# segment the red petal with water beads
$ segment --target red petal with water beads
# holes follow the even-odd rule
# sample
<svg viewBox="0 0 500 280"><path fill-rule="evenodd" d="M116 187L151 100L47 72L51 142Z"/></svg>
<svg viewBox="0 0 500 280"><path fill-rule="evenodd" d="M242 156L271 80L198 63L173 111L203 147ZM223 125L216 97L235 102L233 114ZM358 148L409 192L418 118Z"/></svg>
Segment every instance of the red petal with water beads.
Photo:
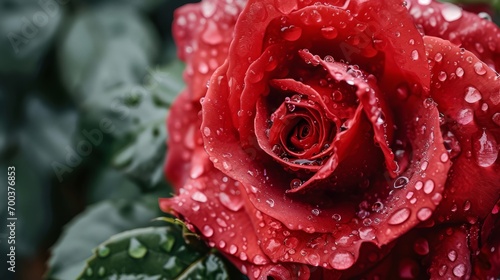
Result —
<svg viewBox="0 0 500 280"><path fill-rule="evenodd" d="M441 38L451 41L455 45L460 46L475 54L482 61L496 71L500 71L500 29L495 23L488 19L484 19L473 13L464 11L459 7L450 3L442 3L432 0L423 1L417 0L411 0L409 7L410 13L414 18L415 22L422 30L424 34Z"/></svg>
<svg viewBox="0 0 500 280"><path fill-rule="evenodd" d="M453 163L444 196L447 197L440 206L435 216L438 222L450 221L457 222L468 222L473 224L486 217L497 200L500 192L500 161L498 156L500 139L500 81L497 73L488 67L473 54L456 46L452 45L447 41L433 37L423 37L429 55L432 74L431 93L433 100L437 102L439 111L443 114L443 120L442 127L445 143L449 152L448 156Z"/></svg>
<svg viewBox="0 0 500 280"><path fill-rule="evenodd" d="M165 173L169 180L176 190L181 188L190 175L197 177L204 169L209 167L211 163L206 161L208 156L203 149L201 135L199 129L201 121L198 115L201 107L199 102L192 102L191 96L187 91L183 91L177 98L172 105L167 122L167 128L170 134L168 141L169 152L167 154L165 169ZM194 152L199 156L193 157Z"/></svg>
<svg viewBox="0 0 500 280"><path fill-rule="evenodd" d="M183 5L174 12L173 34L177 47L179 58L186 62L186 69L184 75L190 97L194 101L198 101L206 93L206 85L213 71L222 64L227 57L229 46L232 40L232 36L235 24L238 17L246 3L245 0L228 1L212 0L204 0L200 3Z"/></svg>
<svg viewBox="0 0 500 280"><path fill-rule="evenodd" d="M322 57L330 55L337 61L343 60L358 66L367 72L375 75L389 95L394 93L397 86L406 81L411 81L427 89L429 84L428 67L424 55L422 39L401 2L397 1L376 1L360 3L356 1L333 1L324 5L312 5L304 8L304 2L290 1L284 4L268 1L250 1L238 21L235 31L236 40L232 43L229 58L228 78L231 92L229 99L232 110L231 117L240 134L243 145L254 145L253 122L257 100L269 93L269 80L273 78L297 77L308 79L301 75L297 75L293 58L298 50L305 49ZM389 22L399 22L401 28L393 32L384 32L385 28L392 30Z"/></svg>
<svg viewBox="0 0 500 280"><path fill-rule="evenodd" d="M473 271L474 279L494 279L500 277L500 199L492 209L490 213L485 220L481 230L480 238L481 242L480 252L474 256L474 263Z"/></svg>
<svg viewBox="0 0 500 280"><path fill-rule="evenodd" d="M213 167L203 172L202 176L193 179L189 178L179 190L179 194L173 198L160 199L160 208L165 212L175 214L196 228L209 245L246 263L261 266L270 263L268 258L258 245L258 238L252 230L253 225L245 208L247 202L245 194L241 192L240 183L234 181L218 170Z"/></svg>

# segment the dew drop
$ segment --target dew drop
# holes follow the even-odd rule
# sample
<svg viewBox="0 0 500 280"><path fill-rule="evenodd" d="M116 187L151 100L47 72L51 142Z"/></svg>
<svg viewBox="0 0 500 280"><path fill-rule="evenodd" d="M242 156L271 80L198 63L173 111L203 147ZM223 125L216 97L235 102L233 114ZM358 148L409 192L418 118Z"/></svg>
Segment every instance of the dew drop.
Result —
<svg viewBox="0 0 500 280"><path fill-rule="evenodd" d="M480 137L476 137L473 142L473 153L477 164L482 167L488 167L494 164L498 158L499 150L498 146L494 137L485 129L484 129Z"/></svg>
<svg viewBox="0 0 500 280"><path fill-rule="evenodd" d="M238 211L242 208L244 203L242 199L236 198L231 199L227 193L221 192L219 195L219 200L221 203L223 205L232 211L234 211L234 212Z"/></svg>
<svg viewBox="0 0 500 280"><path fill-rule="evenodd" d="M424 185L424 189L423 187L424 193L429 194L433 192L435 185L433 181L431 180L427 180Z"/></svg>
<svg viewBox="0 0 500 280"><path fill-rule="evenodd" d="M101 278L102 277L104 276L106 272L105 268L101 266L98 270L98 274Z"/></svg>
<svg viewBox="0 0 500 280"><path fill-rule="evenodd" d="M417 218L421 221L426 221L432 214L432 210L430 208L424 207L425 208L421 208L417 213Z"/></svg>
<svg viewBox="0 0 500 280"><path fill-rule="evenodd" d="M393 225L397 225L401 224L407 220L409 218L411 211L409 208L403 208L398 210L392 214L388 221L388 224Z"/></svg>
<svg viewBox="0 0 500 280"><path fill-rule="evenodd" d="M417 60L419 59L419 55L417 50L413 50L411 53L412 60L416 61Z"/></svg>
<svg viewBox="0 0 500 280"><path fill-rule="evenodd" d="M471 202L468 200L467 199L464 203L463 208L464 211L466 211L470 210L471 206Z"/></svg>
<svg viewBox="0 0 500 280"><path fill-rule="evenodd" d="M229 253L234 255L237 251L238 249L236 245L232 244L229 249Z"/></svg>
<svg viewBox="0 0 500 280"><path fill-rule="evenodd" d="M293 189L295 189L301 186L302 185L302 181L301 180L296 178L296 179L291 180L290 184L290 188Z"/></svg>
<svg viewBox="0 0 500 280"><path fill-rule="evenodd" d="M311 212L314 216L318 216L320 214L320 210L318 209L312 209Z"/></svg>
<svg viewBox="0 0 500 280"><path fill-rule="evenodd" d="M281 36L286 40L292 42L297 40L301 37L302 33L302 28L293 25L289 25L291 26L281 28Z"/></svg>
<svg viewBox="0 0 500 280"><path fill-rule="evenodd" d="M472 110L468 108L466 108L464 109L459 111L458 114L457 118L457 122L463 125L466 125L472 122L474 118L474 114Z"/></svg>
<svg viewBox="0 0 500 280"><path fill-rule="evenodd" d="M98 248L98 252L97 252L99 257L103 258L107 257L110 253L110 251L109 247L105 246L102 246Z"/></svg>
<svg viewBox="0 0 500 280"><path fill-rule="evenodd" d="M320 262L320 257L319 255L315 253L312 253L305 256L305 260L311 265L314 266L318 266Z"/></svg>
<svg viewBox="0 0 500 280"><path fill-rule="evenodd" d="M428 241L424 238L418 238L415 240L414 247L413 246L414 250L417 254L424 256L422 255L427 255L429 252L429 245Z"/></svg>
<svg viewBox="0 0 500 280"><path fill-rule="evenodd" d="M448 153L443 153L440 158L440 159L443 163L448 161L449 160L449 156Z"/></svg>
<svg viewBox="0 0 500 280"><path fill-rule="evenodd" d="M443 55L442 54L438 52L438 53L435 54L434 60L437 62L441 62L443 58Z"/></svg>
<svg viewBox="0 0 500 280"><path fill-rule="evenodd" d="M93 275L93 271L91 267L88 267L86 270L86 275L90 277Z"/></svg>
<svg viewBox="0 0 500 280"><path fill-rule="evenodd" d="M474 68L475 72L479 75L483 75L487 72L482 62L477 62L474 64Z"/></svg>
<svg viewBox="0 0 500 280"><path fill-rule="evenodd" d="M351 253L345 252L337 252L331 257L330 261L330 265L335 269L340 270L344 270L350 268L354 263L354 257Z"/></svg>
<svg viewBox="0 0 500 280"><path fill-rule="evenodd" d="M481 93L474 87L470 86L465 89L465 101L472 104L480 100L482 97Z"/></svg>
<svg viewBox="0 0 500 280"><path fill-rule="evenodd" d="M272 199L267 199L266 202L269 206L269 207L273 208L275 204L274 200Z"/></svg>
<svg viewBox="0 0 500 280"><path fill-rule="evenodd" d="M458 78L459 77L463 77L464 73L464 69L461 67L457 67L456 71L455 72Z"/></svg>
<svg viewBox="0 0 500 280"><path fill-rule="evenodd" d="M341 215L339 214L333 214L332 217L333 220L337 221L337 222L341 220Z"/></svg>
<svg viewBox="0 0 500 280"><path fill-rule="evenodd" d="M267 263L267 260L261 255L258 254L253 257L252 262L257 265L263 265Z"/></svg>
<svg viewBox="0 0 500 280"><path fill-rule="evenodd" d="M454 250L450 250L448 254L448 259L452 262L454 262L456 260L457 256L457 252Z"/></svg>
<svg viewBox="0 0 500 280"><path fill-rule="evenodd" d="M447 74L443 71L441 71L438 75L438 79L439 81L444 82L447 78Z"/></svg>
<svg viewBox="0 0 500 280"><path fill-rule="evenodd" d="M394 181L393 187L396 189L397 189L401 188L405 186L409 183L409 179L407 177L403 176L399 177Z"/></svg>
<svg viewBox="0 0 500 280"><path fill-rule="evenodd" d="M191 198L195 201L205 203L203 202L207 202L208 199L206 195L201 192L197 191L191 195Z"/></svg>
<svg viewBox="0 0 500 280"><path fill-rule="evenodd" d="M204 127L203 130L203 134L207 137L209 137L211 135L211 131L210 128L206 127Z"/></svg>
<svg viewBox="0 0 500 280"><path fill-rule="evenodd" d="M148 250L145 246L134 237L130 239L130 241L128 251L129 256L136 259L140 259L143 258L146 254Z"/></svg>
<svg viewBox="0 0 500 280"><path fill-rule="evenodd" d="M358 230L359 234L359 237L363 240L374 240L376 237L374 229L370 227L362 227Z"/></svg>
<svg viewBox="0 0 500 280"><path fill-rule="evenodd" d="M500 113L495 113L492 117L492 121L498 126L500 126Z"/></svg>
<svg viewBox="0 0 500 280"><path fill-rule="evenodd" d="M453 269L453 274L458 277L461 277L465 275L465 266L464 264L460 264L456 266Z"/></svg>
<svg viewBox="0 0 500 280"><path fill-rule="evenodd" d="M202 230L203 235L207 237L209 237L213 236L214 232L213 228L211 226L207 225L205 225Z"/></svg>
<svg viewBox="0 0 500 280"><path fill-rule="evenodd" d="M329 39L334 39L338 36L338 32L336 28L331 26L327 26L329 27L325 27L321 28L321 33L324 38Z"/></svg>
<svg viewBox="0 0 500 280"><path fill-rule="evenodd" d="M443 17L446 21L451 22L457 20L462 16L462 12L461 8L456 5L444 3L442 8L441 13Z"/></svg>

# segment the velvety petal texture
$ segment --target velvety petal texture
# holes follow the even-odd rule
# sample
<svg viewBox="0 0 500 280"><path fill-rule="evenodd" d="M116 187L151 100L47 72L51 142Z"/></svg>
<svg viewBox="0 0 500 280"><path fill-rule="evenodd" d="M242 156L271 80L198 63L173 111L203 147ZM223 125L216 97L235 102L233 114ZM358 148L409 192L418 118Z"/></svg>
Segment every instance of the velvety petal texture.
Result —
<svg viewBox="0 0 500 280"><path fill-rule="evenodd" d="M496 72L500 47L499 29L491 22L456 6L432 1L367 1L253 0L247 1L204 0L200 3L187 5L175 13L174 34L181 58L186 62L185 80L188 86L172 107L168 121L169 151L165 171L176 192L174 197L159 200L161 209L181 218L211 246L219 250L251 279L452 279L499 277L498 203L500 196L500 81Z"/></svg>

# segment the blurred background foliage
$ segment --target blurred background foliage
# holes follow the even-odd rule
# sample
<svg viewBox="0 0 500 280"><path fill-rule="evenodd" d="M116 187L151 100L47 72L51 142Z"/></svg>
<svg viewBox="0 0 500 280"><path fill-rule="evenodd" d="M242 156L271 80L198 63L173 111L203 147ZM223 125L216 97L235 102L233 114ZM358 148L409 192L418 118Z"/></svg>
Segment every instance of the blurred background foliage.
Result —
<svg viewBox="0 0 500 280"><path fill-rule="evenodd" d="M171 102L183 87L182 76L183 64L176 59L176 51L171 36L171 25L174 9L193 0L1 0L0 6L0 171L14 165L16 169L16 274L9 273L4 267L0 271L0 279L96 279L114 276L118 279L153 279L157 276L166 278L209 279L241 278L240 274L217 254L198 243L194 237L188 245L182 235L181 226L151 219L165 215L158 209L157 198L171 196L171 190L164 179L162 170L166 151L165 119ZM0 262L6 264L7 238L6 226L0 228ZM0 221L7 221L7 188L0 187ZM7 173L1 171L0 182L7 182ZM123 274L112 273L118 263ZM113 257L113 263L105 258L109 255ZM130 265L131 258L137 262Z"/></svg>
<svg viewBox="0 0 500 280"><path fill-rule="evenodd" d="M137 235L119 236L107 242L112 249L126 241L132 244L131 237L148 248L156 238L173 237L179 239L179 226L151 220L164 215L158 208L158 197L171 196L171 190L163 178L163 166L166 150L165 119L171 102L183 87L182 76L183 64L176 59L176 51L171 36L171 25L174 10L185 3L198 1L163 0L1 0L0 8L0 170L7 170L7 166L16 166L16 274L6 271L7 233L5 226L0 229L0 260L3 264L0 273L0 279L75 279L80 276L89 278L86 260L94 254L92 250L115 234L139 228ZM181 238L169 249L190 252L170 262L171 269L163 270L181 273L182 267L195 261L189 258L204 255L200 260L201 274L209 272L205 267L221 261L217 255L198 245L193 250ZM0 220L7 221L7 187L0 189ZM96 270L92 277L110 276L105 272ZM0 180L7 183L6 172L0 172ZM124 271L124 279L138 271ZM166 250L162 260L170 260Z"/></svg>

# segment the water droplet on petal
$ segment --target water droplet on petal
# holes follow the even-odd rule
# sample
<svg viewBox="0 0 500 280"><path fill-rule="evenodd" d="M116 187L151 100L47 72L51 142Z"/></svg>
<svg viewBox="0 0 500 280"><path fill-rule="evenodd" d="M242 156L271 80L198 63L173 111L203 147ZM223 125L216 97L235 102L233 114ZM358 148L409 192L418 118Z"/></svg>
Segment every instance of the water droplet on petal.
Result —
<svg viewBox="0 0 500 280"><path fill-rule="evenodd" d="M471 202L468 200L467 199L464 203L463 208L464 211L466 211L470 210L471 206Z"/></svg>
<svg viewBox="0 0 500 280"><path fill-rule="evenodd" d="M407 177L403 176L402 176L398 178L394 181L394 188L397 189L401 188L405 186L409 183L409 179Z"/></svg>
<svg viewBox="0 0 500 280"><path fill-rule="evenodd" d="M409 218L411 211L409 208L403 208L398 210L392 214L388 221L388 224L393 225L397 225L401 224L407 220Z"/></svg>
<svg viewBox="0 0 500 280"><path fill-rule="evenodd" d="M292 42L297 40L301 37L302 33L302 28L292 25L290 26L281 28L281 36L286 40Z"/></svg>
<svg viewBox="0 0 500 280"><path fill-rule="evenodd" d="M414 250L417 254L422 255L427 255L429 252L429 245L428 241L424 238L417 238L415 241L414 246Z"/></svg>
<svg viewBox="0 0 500 280"><path fill-rule="evenodd" d="M344 270L350 268L354 263L354 257L351 253L345 252L337 252L331 257L330 261L330 265L335 269L340 270Z"/></svg>
<svg viewBox="0 0 500 280"><path fill-rule="evenodd" d="M443 58L443 55L442 54L438 52L438 53L435 54L434 60L437 62L441 62Z"/></svg>
<svg viewBox="0 0 500 280"><path fill-rule="evenodd" d="M321 28L321 33L324 38L329 39L333 39L337 37L338 33L337 29L335 27L329 26L330 27L325 27Z"/></svg>
<svg viewBox="0 0 500 280"><path fill-rule="evenodd" d="M236 245L232 244L229 249L229 253L234 255L237 251L238 249Z"/></svg>
<svg viewBox="0 0 500 280"><path fill-rule="evenodd" d="M130 239L130 241L128 251L129 256L136 259L140 259L143 258L146 254L148 250L145 246L134 237Z"/></svg>
<svg viewBox="0 0 500 280"><path fill-rule="evenodd" d="M237 211L238 211L242 208L244 203L242 199L236 198L231 199L227 193L221 192L219 195L219 200L221 203L223 205L229 209L236 212Z"/></svg>
<svg viewBox="0 0 500 280"><path fill-rule="evenodd" d="M207 137L209 137L211 135L211 131L210 128L206 127L204 127L203 130L203 134Z"/></svg>
<svg viewBox="0 0 500 280"><path fill-rule="evenodd" d="M432 214L432 210L430 208L424 207L425 208L421 208L417 213L417 218L421 221L425 221L429 218L430 218Z"/></svg>
<svg viewBox="0 0 500 280"><path fill-rule="evenodd" d="M450 250L448 254L448 259L452 262L454 262L456 260L457 256L457 252L454 250Z"/></svg>
<svg viewBox="0 0 500 280"><path fill-rule="evenodd" d="M207 237L209 237L213 236L214 232L213 228L211 226L207 225L205 225L202 230L202 234Z"/></svg>
<svg viewBox="0 0 500 280"><path fill-rule="evenodd" d="M442 8L441 13L443 17L446 21L451 22L459 19L462 15L462 10L461 8L457 6L452 4L444 3Z"/></svg>
<svg viewBox="0 0 500 280"><path fill-rule="evenodd" d="M376 237L374 229L370 227L362 227L358 230L359 234L359 237L363 240L374 240Z"/></svg>
<svg viewBox="0 0 500 280"><path fill-rule="evenodd" d="M447 75L446 72L442 71L438 74L438 80L442 82L443 82L447 79Z"/></svg>
<svg viewBox="0 0 500 280"><path fill-rule="evenodd" d="M319 255L315 253L312 253L305 256L305 260L311 265L314 266L318 266L320 262L320 257Z"/></svg>
<svg viewBox="0 0 500 280"><path fill-rule="evenodd" d="M465 101L472 104L480 100L482 97L481 93L474 87L470 86L465 89Z"/></svg>
<svg viewBox="0 0 500 280"><path fill-rule="evenodd" d="M411 53L412 60L416 61L417 60L419 59L419 55L417 50L413 50Z"/></svg>
<svg viewBox="0 0 500 280"><path fill-rule="evenodd" d="M499 150L498 146L495 139L488 131L484 129L480 137L476 137L473 143L473 150L476 161L477 164L482 167L488 167L494 164L498 158Z"/></svg>
<svg viewBox="0 0 500 280"><path fill-rule="evenodd" d="M492 121L498 126L500 126L500 113L495 113L492 117Z"/></svg>
<svg viewBox="0 0 500 280"><path fill-rule="evenodd" d="M461 67L457 67L456 71L455 72L458 78L459 77L463 77L464 73L464 69Z"/></svg>
<svg viewBox="0 0 500 280"><path fill-rule="evenodd" d="M487 72L482 62L477 62L474 64L474 68L475 72L479 75L483 75Z"/></svg>
<svg viewBox="0 0 500 280"><path fill-rule="evenodd" d="M263 265L267 263L267 260L261 255L258 254L253 257L252 262L257 265Z"/></svg>
<svg viewBox="0 0 500 280"><path fill-rule="evenodd" d="M194 201L203 202L201 203L207 202L208 198L207 199L206 195L201 192L198 191L194 193L191 196L191 197Z"/></svg>
<svg viewBox="0 0 500 280"><path fill-rule="evenodd" d="M453 274L458 277L461 277L465 275L465 266L464 264L460 264L456 266L453 269Z"/></svg>
<svg viewBox="0 0 500 280"><path fill-rule="evenodd" d="M435 186L433 181L431 180L429 180L425 182L424 187L424 193L429 194L434 191L434 186Z"/></svg>
<svg viewBox="0 0 500 280"><path fill-rule="evenodd" d="M275 203L273 199L267 199L266 202L269 206L270 207L272 207L270 208L274 207Z"/></svg>
<svg viewBox="0 0 500 280"><path fill-rule="evenodd" d="M463 109L458 112L457 121L459 123L463 125L466 125L472 122L474 118L474 114L472 110L468 108L464 108L466 109Z"/></svg>

